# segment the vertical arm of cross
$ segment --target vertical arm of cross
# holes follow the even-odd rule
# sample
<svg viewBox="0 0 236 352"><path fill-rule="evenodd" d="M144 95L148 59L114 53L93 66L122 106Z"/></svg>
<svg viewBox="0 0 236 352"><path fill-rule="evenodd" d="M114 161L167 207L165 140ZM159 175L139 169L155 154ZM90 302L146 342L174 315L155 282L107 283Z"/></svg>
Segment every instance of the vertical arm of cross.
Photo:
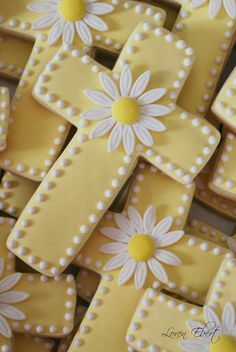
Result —
<svg viewBox="0 0 236 352"><path fill-rule="evenodd" d="M9 92L7 88L3 87L1 88L0 86L0 150L1 152L6 148L7 144L7 139L8 129L9 119L10 105Z"/></svg>
<svg viewBox="0 0 236 352"><path fill-rule="evenodd" d="M223 68L231 50L234 42L235 27L235 22L233 18L236 14L232 14L232 19L226 12L222 3L220 12L213 18L209 18L209 7L210 1L206 1L198 8L193 8L194 0L188 3L180 1L182 8L178 17L173 31L183 40L193 47L196 53L196 61L192 71L182 91L178 101L180 105L188 111L205 116L209 107L211 100L213 96Z"/></svg>

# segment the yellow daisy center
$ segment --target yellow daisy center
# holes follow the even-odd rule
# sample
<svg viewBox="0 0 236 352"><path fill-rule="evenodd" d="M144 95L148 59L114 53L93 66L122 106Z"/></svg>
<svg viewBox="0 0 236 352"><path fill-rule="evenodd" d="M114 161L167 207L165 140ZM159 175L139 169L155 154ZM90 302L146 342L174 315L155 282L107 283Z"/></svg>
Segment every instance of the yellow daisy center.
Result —
<svg viewBox="0 0 236 352"><path fill-rule="evenodd" d="M236 339L230 336L221 336L218 341L214 343L211 343L210 350L210 352L235 352L236 350Z"/></svg>
<svg viewBox="0 0 236 352"><path fill-rule="evenodd" d="M151 258L154 254L155 249L155 245L154 240L150 237L152 236L139 234L134 236L129 240L128 247L129 256L133 259L140 262L145 261L146 261Z"/></svg>
<svg viewBox="0 0 236 352"><path fill-rule="evenodd" d="M140 115L140 108L138 103L133 99L129 97L123 97L115 101L112 107L112 115L119 123L124 124L130 124L134 123L139 117Z"/></svg>
<svg viewBox="0 0 236 352"><path fill-rule="evenodd" d="M58 6L58 11L61 17L67 21L77 21L84 17L84 16L86 12L86 6L84 0L60 0Z"/></svg>

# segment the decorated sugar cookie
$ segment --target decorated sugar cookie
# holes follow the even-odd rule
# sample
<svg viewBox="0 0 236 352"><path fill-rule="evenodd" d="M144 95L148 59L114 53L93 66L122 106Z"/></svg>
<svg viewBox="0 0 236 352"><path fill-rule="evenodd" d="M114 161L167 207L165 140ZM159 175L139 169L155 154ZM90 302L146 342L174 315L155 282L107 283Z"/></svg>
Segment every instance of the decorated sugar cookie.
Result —
<svg viewBox="0 0 236 352"><path fill-rule="evenodd" d="M178 101L180 105L190 112L199 114L205 117L209 107L223 68L234 43L236 11L235 0L227 0L223 1L213 0L191 0L187 2L183 0L178 1L182 7L175 24L174 31L182 40L186 40L191 47L195 50L196 56L196 60L193 68L181 93Z"/></svg>
<svg viewBox="0 0 236 352"><path fill-rule="evenodd" d="M37 188L39 184L31 180L26 179L8 172L6 172L3 177L1 181L0 188L0 200L1 198L0 206L3 211L7 213L16 217L20 215L21 212L27 203L30 199Z"/></svg>
<svg viewBox="0 0 236 352"><path fill-rule="evenodd" d="M0 152L1 152L6 148L7 144L8 127L9 121L10 103L9 96L9 92L7 88L5 87L0 87Z"/></svg>
<svg viewBox="0 0 236 352"><path fill-rule="evenodd" d="M226 81L218 94L212 107L212 109L218 119L224 124L231 130L236 133L236 76L236 69L233 70L233 71Z"/></svg>
<svg viewBox="0 0 236 352"><path fill-rule="evenodd" d="M78 274L76 280L76 284L78 296L90 303L96 291L100 281L100 275L92 271L81 269Z"/></svg>
<svg viewBox="0 0 236 352"><path fill-rule="evenodd" d="M45 77L40 76L41 71L63 43L67 46L71 44L83 53L89 51L88 47L84 48L85 42L98 48L105 48L110 52L119 52L136 25L142 20L147 21L151 25L162 25L165 18L164 12L158 8L138 2L132 1L128 3L123 0L114 5L107 1L87 4L83 1L49 1L12 0L8 2L4 2L1 7L1 18L0 29L21 37L36 41L28 62L25 68L13 102L13 111L11 115L14 120L9 136L8 149L0 155L0 163L1 167L30 179L41 180L52 165L61 151L68 132L68 124L35 102L32 98L32 89L38 77L44 81ZM65 101L63 106L70 116L74 114ZM49 64L46 68L53 71L55 67ZM27 125L27 129L22 129L22 125Z"/></svg>
<svg viewBox="0 0 236 352"><path fill-rule="evenodd" d="M29 220L28 207L35 207L35 200L41 198L37 206L39 210L38 216L31 219L34 225L24 229L25 235L21 244L29 250L34 257L40 257L48 266L43 272L51 275L63 271L86 241L97 223L116 196L131 174L140 156L142 156L173 178L183 183L190 183L207 161L219 142L219 133L207 122L189 114L176 106L175 102L184 82L177 74L183 69L188 72L193 61L192 52L172 34L160 27L154 28L148 23L140 23L126 44L112 72L106 69L88 56L84 56L77 50L65 51L61 49L49 64L55 66L55 71L49 72L47 67L41 76L48 77L47 82L38 81L34 91L34 96L38 101L67 119L78 127L78 131L36 192L21 217ZM53 253L45 253L45 244L55 236L60 236L60 244ZM79 80L69 79L71 70L75 72L83 71L84 75ZM70 117L60 103L66 100L75 115ZM45 224L49 218L56 225L55 230L49 234ZM65 208L70 209L70 218L65 230L63 213ZM77 214L77 201L83 198L83 209ZM188 150L176 141L187 139L189 146ZM96 172L88 172L87 165L92 164ZM175 65L165 59L176 56ZM148 50L150 54L144 61L144 52ZM73 197L65 197L65 194L70 194L73 186ZM125 110L129 109L130 113L126 121ZM36 260L33 266L38 270L40 269ZM65 58L61 61L57 59L61 55ZM22 256L23 261L27 261L27 257ZM67 86L64 77L68 78ZM49 97L52 103L47 103ZM151 45L154 40L156 45Z"/></svg>
<svg viewBox="0 0 236 352"><path fill-rule="evenodd" d="M53 340L48 339L35 336L31 336L17 333L15 335L14 333L15 347L15 352L23 352L21 351L28 352L52 352L55 344Z"/></svg>
<svg viewBox="0 0 236 352"><path fill-rule="evenodd" d="M235 259L225 259L220 266L216 276L212 282L203 308L198 306L187 303L182 300L158 292L152 289L147 289L134 314L127 332L126 340L132 348L138 349L140 351L151 351L155 352L167 350L171 352L179 352L183 351L194 352L220 352L225 351L230 352L234 352L236 347L235 291L235 273L236 263Z"/></svg>
<svg viewBox="0 0 236 352"><path fill-rule="evenodd" d="M109 213L103 218L90 238L73 263L100 274L101 278L100 284L77 334L74 339L69 351L82 351L103 350L122 351L127 349L127 342L125 342L126 331L139 301L146 287L165 289L183 295L187 300L202 303L210 283L221 263L222 259L233 255L229 251L188 235L183 235L182 230L184 222L178 221L183 217L179 213L181 203L185 204L187 212L183 215L185 219L188 212L187 192L181 194L180 189L185 186L175 182L151 167L150 174L143 163L130 189L135 189L138 196L130 198L136 203L127 204L122 214ZM203 278L200 285L190 273L195 269ZM104 334L109 324L113 327L104 341ZM113 312L119 310L119 319L115 318ZM204 263L207 259L210 264L207 269ZM157 240L152 236L158 231ZM152 205L146 206L149 199ZM156 187L152 187L154 178ZM141 241L143 246L136 246ZM129 248L125 254L124 247ZM155 245L159 247L153 252ZM169 244L162 242L168 240ZM98 332L96 326L100 327ZM190 192L192 188L187 188Z"/></svg>
<svg viewBox="0 0 236 352"><path fill-rule="evenodd" d="M12 79L19 79L27 62L33 47L33 42L28 41L23 38L20 38L5 32L1 32L0 35L0 75L8 77ZM17 56L16 54L17 51Z"/></svg>
<svg viewBox="0 0 236 352"><path fill-rule="evenodd" d="M0 252L0 270L1 276L0 285L1 289L0 326L0 348L4 351L15 351L13 340L15 332L20 333L24 333L50 337L62 337L68 334L72 330L73 326L74 312L76 300L75 283L73 277L69 275L65 276L59 276L52 280L45 276L34 274L24 274L16 272L15 267L15 256L6 249L5 242L8 234L14 223L14 219L2 218L0 220L1 243ZM22 234L19 232L15 232L15 243ZM56 307L58 303L60 310ZM24 251L23 247L20 251Z"/></svg>
<svg viewBox="0 0 236 352"><path fill-rule="evenodd" d="M188 232L196 236L208 241L212 242L221 246L229 249L236 254L236 235L230 236L225 235L224 233L220 231L215 229L211 226L202 222L203 221L197 220L192 220L188 223L186 228L186 232Z"/></svg>
<svg viewBox="0 0 236 352"><path fill-rule="evenodd" d="M209 187L209 180L211 176L216 160L215 156L214 156L195 180L196 182L196 189L195 196L197 200L211 208L217 212L223 215L232 219L236 219L236 203L232 200L216 193L212 191Z"/></svg>
<svg viewBox="0 0 236 352"><path fill-rule="evenodd" d="M229 132L225 137L221 150L216 161L215 167L212 171L210 180L209 181L209 188L218 194L230 199L235 202L236 198L236 180L235 173L236 169L234 160L235 160L234 156L236 151L236 138L234 134Z"/></svg>

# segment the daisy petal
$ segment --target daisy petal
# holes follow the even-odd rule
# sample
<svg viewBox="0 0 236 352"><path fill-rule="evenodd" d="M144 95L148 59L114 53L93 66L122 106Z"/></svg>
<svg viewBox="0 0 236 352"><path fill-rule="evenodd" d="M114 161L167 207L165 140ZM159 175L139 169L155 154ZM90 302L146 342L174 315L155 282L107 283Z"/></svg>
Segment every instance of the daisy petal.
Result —
<svg viewBox="0 0 236 352"><path fill-rule="evenodd" d="M132 206L128 206L128 214L130 221L135 229L137 233L142 233L143 229L143 223L142 218L138 211Z"/></svg>
<svg viewBox="0 0 236 352"><path fill-rule="evenodd" d="M62 39L64 44L68 44L71 45L73 43L75 35L75 30L74 23L72 22L67 22L65 28L63 32Z"/></svg>
<svg viewBox="0 0 236 352"><path fill-rule="evenodd" d="M7 338L11 338L12 336L12 334L11 330L7 321L4 317L0 315L0 334L6 337Z"/></svg>
<svg viewBox="0 0 236 352"><path fill-rule="evenodd" d="M143 286L146 280L147 276L147 266L146 262L139 262L135 271L134 279L135 283L135 287L138 289L141 289Z"/></svg>
<svg viewBox="0 0 236 352"><path fill-rule="evenodd" d="M217 327L221 327L221 325L220 321L218 317L212 308L208 306L204 306L204 316L206 323L214 322L215 323Z"/></svg>
<svg viewBox="0 0 236 352"><path fill-rule="evenodd" d="M155 132L162 132L166 130L166 128L164 124L155 118L142 115L143 116L140 116L139 122L143 127Z"/></svg>
<svg viewBox="0 0 236 352"><path fill-rule="evenodd" d="M148 260L148 265L152 273L157 279L163 283L167 284L168 282L168 277L166 272L162 265L156 259L152 258Z"/></svg>
<svg viewBox="0 0 236 352"><path fill-rule="evenodd" d="M155 104L148 104L150 105L145 105L141 107L141 110L142 114L146 115L157 116L164 116L170 113L171 111L172 110L168 107L163 105Z"/></svg>
<svg viewBox="0 0 236 352"><path fill-rule="evenodd" d="M133 259L128 259L121 270L118 281L119 285L122 285L126 283L133 275L136 268L137 264Z"/></svg>
<svg viewBox="0 0 236 352"><path fill-rule="evenodd" d="M58 19L58 16L55 14L51 14L46 16L45 16L41 18L33 24L32 28L35 30L39 30L51 27Z"/></svg>
<svg viewBox="0 0 236 352"><path fill-rule="evenodd" d="M111 133L108 140L108 152L112 152L116 149L117 149L121 142L123 134L123 125L117 124L116 124Z"/></svg>
<svg viewBox="0 0 236 352"><path fill-rule="evenodd" d="M92 140L92 138L96 138L101 137L107 134L112 128L116 122L113 118L109 118L105 120L97 125L92 131L89 136Z"/></svg>
<svg viewBox="0 0 236 352"><path fill-rule="evenodd" d="M109 106L109 107L113 104L113 100L104 93L96 90L85 90L84 93L91 101L99 105L105 106Z"/></svg>
<svg viewBox="0 0 236 352"><path fill-rule="evenodd" d="M26 318L25 314L15 307L7 304L2 304L1 302L0 307L0 314L6 317L7 318L15 320L24 320Z"/></svg>
<svg viewBox="0 0 236 352"><path fill-rule="evenodd" d="M86 23L85 23L81 20L80 20L76 22L75 23L76 30L79 36L83 42L87 45L92 45L92 36L90 31L89 28Z"/></svg>
<svg viewBox="0 0 236 352"><path fill-rule="evenodd" d="M141 95L137 100L137 101L140 105L144 105L153 103L161 98L165 95L167 90L164 88L157 88L148 91Z"/></svg>
<svg viewBox="0 0 236 352"><path fill-rule="evenodd" d="M179 342L178 345L181 347L186 351L193 352L209 352L210 348L210 345L203 340L197 339L187 339L187 340Z"/></svg>
<svg viewBox="0 0 236 352"><path fill-rule="evenodd" d="M193 330L193 333L195 329L204 328L204 325L198 321L192 320L188 320L190 321L186 321L188 322L186 323L191 333Z"/></svg>
<svg viewBox="0 0 236 352"><path fill-rule="evenodd" d="M127 251L127 244L122 243L118 242L110 242L112 243L107 243L99 247L99 251L106 254L117 254L121 252Z"/></svg>
<svg viewBox="0 0 236 352"><path fill-rule="evenodd" d="M128 243L128 242L130 239L130 237L125 233L118 229L114 228L106 227L108 228L102 228L101 227L100 232L108 238L118 242L121 242Z"/></svg>
<svg viewBox="0 0 236 352"><path fill-rule="evenodd" d="M230 18L235 19L236 17L236 4L235 0L223 0L224 7L226 11Z"/></svg>
<svg viewBox="0 0 236 352"><path fill-rule="evenodd" d="M108 75L101 72L99 75L99 79L102 86L105 91L111 98L115 100L120 98L119 90L114 82Z"/></svg>
<svg viewBox="0 0 236 352"><path fill-rule="evenodd" d="M191 8L193 8L194 9L199 7L206 3L207 0L192 0L191 4Z"/></svg>
<svg viewBox="0 0 236 352"><path fill-rule="evenodd" d="M100 15L108 14L109 13L113 12L114 8L112 5L105 3L101 3L95 2L97 3L92 3L87 5L87 12L91 14Z"/></svg>
<svg viewBox="0 0 236 352"><path fill-rule="evenodd" d="M161 250L157 249L155 252L155 256L160 262L173 266L178 266L182 264L182 262L176 255L169 251L160 249Z"/></svg>
<svg viewBox="0 0 236 352"><path fill-rule="evenodd" d="M173 217L171 216L167 216L158 223L154 228L152 234L154 238L158 238L158 236L163 235L167 233L171 227L173 222Z"/></svg>
<svg viewBox="0 0 236 352"><path fill-rule="evenodd" d="M147 129L143 127L142 126L142 125L138 123L134 123L132 126L136 135L141 142L145 145L151 147L153 144L153 139L151 135Z"/></svg>
<svg viewBox="0 0 236 352"><path fill-rule="evenodd" d="M0 296L0 301L1 303L5 303L9 304L22 302L23 301L27 299L30 295L27 293L19 291L7 291L9 292L1 293Z"/></svg>
<svg viewBox="0 0 236 352"><path fill-rule="evenodd" d="M230 332L234 329L235 325L235 312L234 307L231 303L227 303L224 308L222 315L222 323L224 331L226 331Z"/></svg>
<svg viewBox="0 0 236 352"><path fill-rule="evenodd" d="M127 218L120 214L114 214L114 218L117 225L122 231L126 233L130 236L132 236L134 234L135 230L131 223Z"/></svg>
<svg viewBox="0 0 236 352"><path fill-rule="evenodd" d="M130 97L135 98L136 98L142 94L146 88L149 82L150 78L150 72L148 71L146 71L138 77L133 86L130 93Z"/></svg>
<svg viewBox="0 0 236 352"><path fill-rule="evenodd" d="M108 26L102 19L95 15L91 14L86 14L83 19L84 22L90 27L98 31L106 31L108 30Z"/></svg>
<svg viewBox="0 0 236 352"><path fill-rule="evenodd" d="M100 107L102 108L95 108L89 109L85 111L80 114L80 117L89 120L101 120L106 118L111 117L111 109L109 108L104 108Z"/></svg>
<svg viewBox="0 0 236 352"><path fill-rule="evenodd" d="M217 15L219 12L222 5L222 0L210 0L209 7L209 15L210 19L214 19Z"/></svg>
<svg viewBox="0 0 236 352"><path fill-rule="evenodd" d="M120 78L120 91L122 96L127 96L129 95L133 80L132 78L132 74L129 64L128 66L127 64L123 66Z"/></svg>
<svg viewBox="0 0 236 352"><path fill-rule="evenodd" d="M227 239L227 244L229 249L236 254L236 241L232 238L228 236Z"/></svg>
<svg viewBox="0 0 236 352"><path fill-rule="evenodd" d="M61 36L65 27L65 21L61 20L63 19L58 19L51 29L49 33L48 40L48 45L51 46L56 43Z"/></svg>
<svg viewBox="0 0 236 352"><path fill-rule="evenodd" d="M85 3L88 4L96 2L98 0L85 0Z"/></svg>
<svg viewBox="0 0 236 352"><path fill-rule="evenodd" d="M4 270L4 259L0 258L0 277L2 277Z"/></svg>
<svg viewBox="0 0 236 352"><path fill-rule="evenodd" d="M15 286L20 280L22 276L23 275L19 273L15 273L15 274L10 275L0 281L0 293L7 291Z"/></svg>
<svg viewBox="0 0 236 352"><path fill-rule="evenodd" d="M124 124L123 137L123 143L126 154L131 155L133 153L135 144L135 138L134 133L131 126L125 125Z"/></svg>
<svg viewBox="0 0 236 352"><path fill-rule="evenodd" d="M117 269L121 267L127 262L128 258L128 254L126 253L121 253L115 256L107 262L103 269L104 271L108 271Z"/></svg>
<svg viewBox="0 0 236 352"><path fill-rule="evenodd" d="M38 13L46 13L54 11L56 11L56 8L55 4L48 2L42 1L44 2L37 2L31 3L27 5L27 9L33 12Z"/></svg>
<svg viewBox="0 0 236 352"><path fill-rule="evenodd" d="M158 236L158 237L155 242L159 248L160 248L172 245L173 244L180 240L183 236L184 235L184 231L175 231L162 235Z"/></svg>
<svg viewBox="0 0 236 352"><path fill-rule="evenodd" d="M150 205L147 209L144 214L143 219L144 232L147 234L151 234L153 229L156 222L156 207L154 205Z"/></svg>

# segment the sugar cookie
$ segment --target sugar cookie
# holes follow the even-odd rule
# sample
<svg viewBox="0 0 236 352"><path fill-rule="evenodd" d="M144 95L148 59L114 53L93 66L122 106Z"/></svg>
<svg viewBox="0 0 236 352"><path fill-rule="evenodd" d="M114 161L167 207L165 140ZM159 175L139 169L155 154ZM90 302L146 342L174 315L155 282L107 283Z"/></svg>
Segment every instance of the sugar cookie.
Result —
<svg viewBox="0 0 236 352"><path fill-rule="evenodd" d="M0 206L1 210L8 214L18 217L36 190L39 184L37 182L23 178L17 175L15 175L9 172L6 172L3 177L0 184L0 200L1 198Z"/></svg>
<svg viewBox="0 0 236 352"><path fill-rule="evenodd" d="M160 27L154 28L147 23L140 23L127 42L112 72L111 73L88 56L80 56L76 50L66 51L62 49L58 52L54 71L49 72L47 67L44 73L49 77L48 82L38 82L34 90L35 97L43 104L60 114L78 127L78 131L39 187L23 213L16 227L21 226L21 220L27 218L31 224L24 230L25 236L21 239L31 254L48 263L48 269L42 271L52 276L55 267L60 272L65 269L88 238L97 223L116 196L119 190L123 186L137 164L138 158L142 156L174 179L186 184L190 183L208 160L215 149L220 137L218 131L206 121L185 112L174 104L184 82L177 74L183 69L188 73L193 61L192 53L182 47L178 39L171 33ZM126 122L123 135L123 125L116 124L115 118L108 118L109 107L99 107L91 103L90 98L97 101L100 96L102 105L111 104L113 98L119 94L118 83L123 97L117 100L113 105L115 117L122 120L126 105L132 110L131 119L139 118L138 112L141 106L143 112L141 122L132 123L132 127ZM29 219L28 210L39 198L43 201L36 204L39 210L36 217ZM45 251L45 247L54 242L54 233L56 238L60 237L60 245L52 252ZM75 116L69 116L66 109L61 108L61 99L69 102L70 108L75 112ZM80 76L79 82L69 79L71 70L75 72L83 71L84 76ZM66 230L63 222L65 208L70 210L70 222L67 218ZM139 96L145 88L145 93L136 100L123 95L130 93ZM77 199L83 199L83 207L78 214L77 210ZM92 112L97 119L104 117L104 122L89 121ZM37 90L40 86L45 87L48 93L40 95ZM188 140L189 147L187 149L176 140ZM55 97L54 103L46 103L48 94ZM53 233L45 224L49 221L55 225ZM88 172L87 167L91 164L96 168L96 172ZM146 119L145 114L159 116L158 120L152 117ZM165 59L175 56L175 64ZM110 98L102 91L110 88ZM71 194L73 184L73 197L65 197L65 194ZM64 58L61 62L57 60L61 53ZM150 53L148 58L144 57L148 49ZM49 64L54 65L54 58ZM151 104L157 100L159 104ZM33 266L40 270L37 264ZM143 102L150 103L142 106ZM25 261L27 257L20 257ZM152 78L157 76L160 80ZM92 90L98 88L99 92ZM65 248L70 250L65 253ZM160 132L148 132L154 130ZM108 131L108 135L102 138ZM151 45L155 41L156 45ZM175 84L177 80L180 84Z"/></svg>
<svg viewBox="0 0 236 352"><path fill-rule="evenodd" d="M224 4L231 2L232 6L229 5L225 11L223 2L211 1L204 1L192 0L188 2L184 0L178 0L182 7L175 25L174 30L182 40L186 41L195 50L196 56L196 60L193 68L179 97L178 103L188 111L205 116L209 107L222 71L229 54L234 44L234 38L236 26L235 21L235 4L234 0L225 1ZM218 3L212 12L211 5Z"/></svg>
<svg viewBox="0 0 236 352"><path fill-rule="evenodd" d="M0 313L1 322L0 327L0 348L4 351L15 351L12 342L13 332L28 333L36 335L51 337L62 337L68 334L73 328L74 313L76 298L75 282L71 275L58 276L52 279L42 275L34 274L22 274L15 271L15 256L6 249L5 242L9 232L14 224L14 219L0 218L0 231L1 235L0 258L0 268L1 276L0 287L2 284L1 293L2 297ZM17 243L17 239L23 235L19 231L15 233L15 240L11 241L11 246ZM20 246L19 251L24 252L25 248ZM61 307L58 309L57 303ZM6 307L3 306L7 303Z"/></svg>
<svg viewBox="0 0 236 352"><path fill-rule="evenodd" d="M165 17L164 11L159 8L133 1L128 3L122 0L112 5L106 0L96 4L87 4L80 2L83 9L82 13L77 11L75 2L69 1L67 7L63 9L63 0L59 6L55 3L25 0L11 0L11 2L5 1L1 7L1 18L0 29L30 40L36 40L28 62L25 68L13 102L13 111L11 116L14 120L9 136L7 150L0 155L0 164L2 168L31 179L40 181L55 161L61 151L68 132L68 124L59 117L39 105L32 97L32 88L37 78L44 83L48 75L40 75L45 64L49 73L57 67L47 63L56 53L63 41L65 48L69 48L72 41L77 52L88 53L89 49L83 44L95 45L100 48L105 48L111 52L118 53L137 24L142 20L148 20L151 26L163 24ZM73 113L65 100L62 104L69 114ZM63 62L63 57L59 55L55 59ZM68 18L64 28L62 18ZM77 20L82 14L85 20L81 19ZM99 15L92 14L87 15L91 11ZM72 21L68 19L71 13ZM23 130L22 125L28 128ZM50 95L49 100L54 99Z"/></svg>
<svg viewBox="0 0 236 352"><path fill-rule="evenodd" d="M218 119L232 131L236 134L236 70L235 68L224 84L217 96L212 107L212 109Z"/></svg>
<svg viewBox="0 0 236 352"><path fill-rule="evenodd" d="M100 280L100 275L94 272L88 270L82 269L81 269L78 274L76 279L77 295L83 299L88 302L92 302L91 301L98 287Z"/></svg>
<svg viewBox="0 0 236 352"><path fill-rule="evenodd" d="M16 333L15 335L14 333L15 347L15 352L52 352L53 348L55 344L53 340L48 339L35 336L30 336Z"/></svg>
<svg viewBox="0 0 236 352"><path fill-rule="evenodd" d="M235 174L236 170L235 164L236 142L236 138L234 134L230 132L226 136L216 161L215 167L212 171L211 177L209 181L209 188L218 194L230 199L235 202L236 200L236 178Z"/></svg>
<svg viewBox="0 0 236 352"><path fill-rule="evenodd" d="M9 93L8 89L5 87L0 87L0 152L1 152L6 148L7 144L7 136L8 132L9 116L10 106Z"/></svg>

